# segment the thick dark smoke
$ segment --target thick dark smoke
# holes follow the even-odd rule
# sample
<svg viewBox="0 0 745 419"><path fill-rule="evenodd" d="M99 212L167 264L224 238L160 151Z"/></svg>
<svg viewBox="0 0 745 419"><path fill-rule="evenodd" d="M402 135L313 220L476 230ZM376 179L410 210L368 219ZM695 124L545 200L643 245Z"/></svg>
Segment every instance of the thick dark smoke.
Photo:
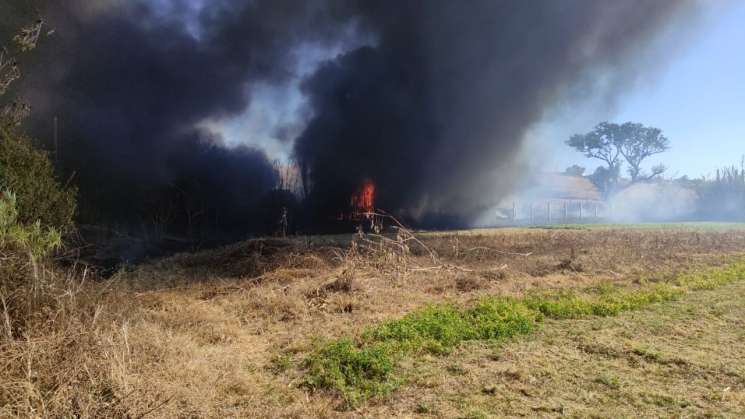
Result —
<svg viewBox="0 0 745 419"><path fill-rule="evenodd" d="M311 117L295 142L294 155L305 176L310 212L317 223L348 209L350 195L365 178L377 183L378 206L422 222L465 220L513 183L517 156L526 130L540 120L544 111L571 92L610 75L612 80L626 80L635 75L634 56L640 47L691 5L685 1L547 1L351 1L227 0L198 2L185 0L85 2L80 1L52 2L41 9L57 32L38 53L43 61L25 80L23 91L34 106L32 126L37 135L50 138L52 117L59 116L64 143L59 156L63 170L80 185L84 217L129 222L171 217L191 229L194 216L220 230L248 229L276 179L268 159L260 149L224 147L218 135L203 128L203 121L238 115L251 108L252 90L257 82L281 86L298 75L297 51L308 45L334 46L359 45L323 64L302 82Z"/></svg>
<svg viewBox="0 0 745 419"><path fill-rule="evenodd" d="M484 205L497 199L514 182L516 157L527 129L541 118L545 110L569 92L594 83L601 75L622 82L635 74L635 54L640 54L640 47L688 5L683 2L651 1L499 1L493 0L458 2L434 0L425 2L366 2L358 11L361 19L380 41L374 46L354 50L325 65L303 85L316 113L296 145L297 157L312 182L314 203L327 212L328 206L344 207L346 197L362 179L369 178L377 182L382 207L438 223L464 222Z"/></svg>
<svg viewBox="0 0 745 419"><path fill-rule="evenodd" d="M204 120L238 114L250 106L253 82L283 83L293 72L292 48L304 42L324 42L330 35L321 23L327 11L305 2L271 1L253 2L212 2L195 17L189 9L189 2L105 2L92 10L89 1L65 2L65 6L48 6L44 13L57 33L41 48L45 64L32 73L26 83L26 95L34 105L33 127L38 135L50 138L53 117L59 117L61 139L59 153L64 172L74 178L81 191L81 215L85 221L121 223L126 226L162 222L191 230L194 223L213 230L242 233L260 227L266 221L258 213L277 176L263 151L246 147L226 149L217 135L199 127ZM190 18L196 20L191 32L187 23Z"/></svg>

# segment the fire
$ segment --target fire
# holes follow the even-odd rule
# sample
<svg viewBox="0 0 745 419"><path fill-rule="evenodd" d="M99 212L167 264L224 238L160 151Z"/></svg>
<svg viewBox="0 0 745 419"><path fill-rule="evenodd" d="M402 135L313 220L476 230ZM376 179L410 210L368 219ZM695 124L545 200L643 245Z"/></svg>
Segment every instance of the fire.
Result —
<svg viewBox="0 0 745 419"><path fill-rule="evenodd" d="M375 208L374 204L375 198L375 184L370 180L365 180L354 194L352 195L350 205L354 214L369 214L373 213Z"/></svg>

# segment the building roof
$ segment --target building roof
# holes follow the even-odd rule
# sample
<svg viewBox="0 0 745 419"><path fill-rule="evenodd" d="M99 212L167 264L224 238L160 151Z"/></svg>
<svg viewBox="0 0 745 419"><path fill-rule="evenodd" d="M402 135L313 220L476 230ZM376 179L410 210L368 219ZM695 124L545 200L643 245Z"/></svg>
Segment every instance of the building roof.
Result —
<svg viewBox="0 0 745 419"><path fill-rule="evenodd" d="M598 201L602 199L601 193L589 179L584 177L555 173L545 173L538 178L538 188L541 195L548 199L575 200L594 200Z"/></svg>

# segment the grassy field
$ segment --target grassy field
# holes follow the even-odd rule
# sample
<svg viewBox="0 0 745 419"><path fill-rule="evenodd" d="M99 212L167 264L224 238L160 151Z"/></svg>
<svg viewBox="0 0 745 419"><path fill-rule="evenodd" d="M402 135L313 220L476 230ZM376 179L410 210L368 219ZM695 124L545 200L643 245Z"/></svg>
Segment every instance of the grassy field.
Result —
<svg viewBox="0 0 745 419"><path fill-rule="evenodd" d="M435 236L440 235L458 234L461 235L485 235L502 233L506 231L514 233L533 229L544 230L654 230L692 230L696 231L709 230L725 230L723 231L745 229L745 223L733 222L692 222L628 223L623 224L613 223L604 223L563 224L556 224L524 226L516 227L510 226L491 228L481 228L441 232L442 231L423 232L422 234Z"/></svg>
<svg viewBox="0 0 745 419"><path fill-rule="evenodd" d="M24 332L0 342L0 416L163 417L355 417L648 416L741 416L745 411L744 321L745 305L745 229L732 225L679 227L529 228L356 237L348 236L253 240L214 250L176 256L121 273L106 282L81 281L82 269L50 275L50 306L30 320Z"/></svg>
<svg viewBox="0 0 745 419"><path fill-rule="evenodd" d="M364 413L372 417L413 414L434 417L570 416L587 417L742 417L745 407L745 331L743 324L745 313L745 282L738 282L713 290L694 293L674 302L662 303L614 317L593 317L571 321L550 320L535 334L500 345L478 342L466 344L447 357L425 356L411 362L407 367L409 384L384 402L372 404Z"/></svg>
<svg viewBox="0 0 745 419"><path fill-rule="evenodd" d="M533 227L541 229L550 229L554 228L563 229L588 229L592 230L601 229L611 230L628 229L679 230L722 230L745 229L745 223L729 222L674 222L672 223L642 223L620 224L607 224L603 223L593 224L562 224L539 226Z"/></svg>

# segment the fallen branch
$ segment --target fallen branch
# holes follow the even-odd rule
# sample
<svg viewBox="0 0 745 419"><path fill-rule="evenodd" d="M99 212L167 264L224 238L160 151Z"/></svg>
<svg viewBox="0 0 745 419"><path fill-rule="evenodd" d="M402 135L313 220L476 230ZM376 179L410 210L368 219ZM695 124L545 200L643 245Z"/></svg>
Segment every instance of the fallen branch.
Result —
<svg viewBox="0 0 745 419"><path fill-rule="evenodd" d="M524 253L510 252L503 251L487 247L476 247L469 249L465 250L465 252L469 252L481 250L486 250L505 255L519 256L526 257L533 255L533 252Z"/></svg>

